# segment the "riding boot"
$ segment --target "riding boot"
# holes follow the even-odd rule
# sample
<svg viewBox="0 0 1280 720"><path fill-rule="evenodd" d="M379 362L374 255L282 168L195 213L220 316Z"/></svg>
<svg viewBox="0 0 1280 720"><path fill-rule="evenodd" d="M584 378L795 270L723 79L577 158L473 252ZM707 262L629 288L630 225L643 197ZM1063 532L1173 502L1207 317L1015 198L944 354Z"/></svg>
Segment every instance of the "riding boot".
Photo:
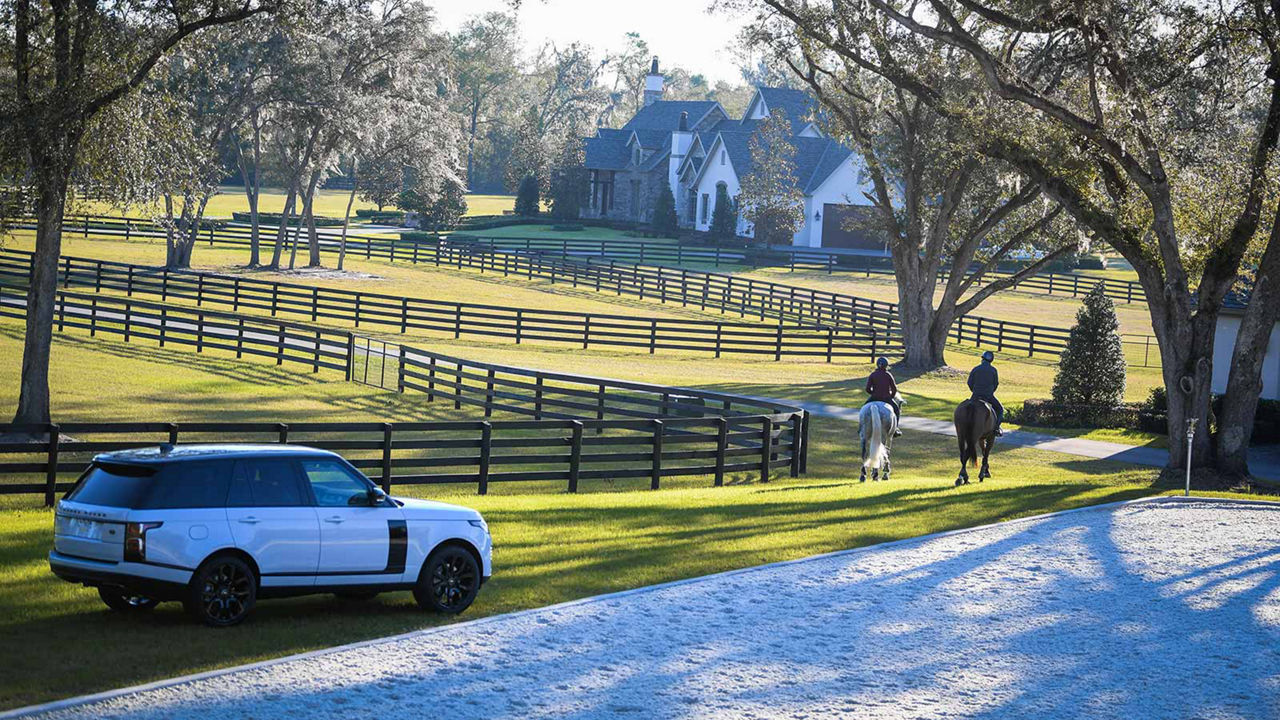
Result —
<svg viewBox="0 0 1280 720"><path fill-rule="evenodd" d="M997 437L1002 437L1004 434L1003 429L999 426L997 426L994 432L994 436Z"/></svg>

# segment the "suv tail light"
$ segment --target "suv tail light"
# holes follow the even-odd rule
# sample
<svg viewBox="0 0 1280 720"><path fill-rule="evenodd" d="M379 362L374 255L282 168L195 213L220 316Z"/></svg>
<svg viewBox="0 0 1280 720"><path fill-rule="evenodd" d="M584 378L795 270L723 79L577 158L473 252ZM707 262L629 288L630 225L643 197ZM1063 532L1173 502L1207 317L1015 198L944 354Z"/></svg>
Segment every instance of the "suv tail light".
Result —
<svg viewBox="0 0 1280 720"><path fill-rule="evenodd" d="M124 551L124 561L129 562L144 562L146 558L146 535L148 531L162 526L163 522L147 522L143 523L130 522L126 524L126 531Z"/></svg>

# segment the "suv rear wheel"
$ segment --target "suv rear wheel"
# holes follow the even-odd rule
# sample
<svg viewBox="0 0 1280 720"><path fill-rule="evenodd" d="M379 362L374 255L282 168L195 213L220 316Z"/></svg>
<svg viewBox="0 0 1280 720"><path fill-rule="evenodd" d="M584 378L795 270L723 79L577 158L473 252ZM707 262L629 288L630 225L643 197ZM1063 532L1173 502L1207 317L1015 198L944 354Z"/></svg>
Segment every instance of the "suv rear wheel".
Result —
<svg viewBox="0 0 1280 720"><path fill-rule="evenodd" d="M480 584L480 569L473 555L463 548L453 544L436 550L426 561L414 591L414 596L420 607L426 610L455 614L464 611L475 600Z"/></svg>
<svg viewBox="0 0 1280 720"><path fill-rule="evenodd" d="M214 556L201 565L194 574L188 589L188 596L184 601L184 606L188 613L205 624L214 627L228 627L242 622L252 609L256 601L257 579L253 570L245 561L235 555L226 554Z"/></svg>
<svg viewBox="0 0 1280 720"><path fill-rule="evenodd" d="M121 588L99 587L98 592L101 599L110 609L119 612L133 613L149 611L155 608L158 603L156 599L147 596L130 593Z"/></svg>

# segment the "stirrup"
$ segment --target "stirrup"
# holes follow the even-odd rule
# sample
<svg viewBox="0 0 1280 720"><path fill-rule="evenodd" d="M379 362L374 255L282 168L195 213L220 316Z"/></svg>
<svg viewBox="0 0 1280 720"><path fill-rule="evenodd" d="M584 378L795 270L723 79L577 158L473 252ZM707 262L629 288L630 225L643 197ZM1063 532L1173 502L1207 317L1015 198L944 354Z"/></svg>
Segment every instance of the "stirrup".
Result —
<svg viewBox="0 0 1280 720"><path fill-rule="evenodd" d="M998 427L995 429L994 436L997 437L1002 437L1004 434L1003 428Z"/></svg>

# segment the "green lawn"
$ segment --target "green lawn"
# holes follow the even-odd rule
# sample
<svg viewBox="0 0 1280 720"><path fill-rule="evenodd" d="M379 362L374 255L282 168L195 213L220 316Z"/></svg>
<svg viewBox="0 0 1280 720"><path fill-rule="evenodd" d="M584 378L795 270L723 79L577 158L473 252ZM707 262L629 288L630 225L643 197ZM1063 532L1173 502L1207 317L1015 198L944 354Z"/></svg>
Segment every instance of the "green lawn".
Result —
<svg viewBox="0 0 1280 720"><path fill-rule="evenodd" d="M536 368L684 386L708 387L736 392L852 406L860 405L865 397L863 387L871 362L833 362L789 359L779 363L763 357L727 356L716 361L706 352L666 352L651 356L626 349L581 348L564 344L525 343L517 347L508 340L454 339L449 333L399 335L384 329L363 327L361 333L391 340L406 339L435 351L475 359ZM566 284L446 268L352 259L348 268L358 274L342 277L313 277L308 275L253 272L255 277L437 299L535 308L675 317L741 319L736 316L705 313L675 305L571 287ZM969 396L962 372L942 371L915 377L897 377L908 402L906 413L948 420L956 404ZM1048 397L1056 370L1056 361L1003 354L997 361L1002 373L1001 400L1009 407L1028 399ZM84 239L72 235L64 239L65 254L139 263L157 263L163 259L163 246L159 242ZM243 262L244 250L199 246L192 260L198 268L240 272L234 265ZM1130 365L1126 400L1141 401L1163 380L1157 369ZM1159 444L1164 441L1156 435L1125 430L1050 431L1133 444ZM948 351L949 364L964 371L977 363L977 348L956 346ZM14 247L30 248L30 232L9 238ZM1074 315L1066 300L1054 300L1060 318ZM1037 299L1020 295L1011 304Z"/></svg>
<svg viewBox="0 0 1280 720"><path fill-rule="evenodd" d="M206 216L212 218L230 218L233 212L248 212L248 202L242 188L238 186L222 186L206 207ZM68 214L89 214L138 217L147 217L160 211L160 206L132 207L122 207L101 201L79 200L69 207ZM514 208L514 196L467 194L468 215L499 215ZM334 189L323 189L318 191L314 203L316 216L343 218L350 191ZM283 211L287 193L279 189L263 188L259 200L259 211L266 213L278 213ZM376 209L376 205L360 200L358 196L353 205L353 218L356 209Z"/></svg>
<svg viewBox="0 0 1280 720"><path fill-rule="evenodd" d="M815 417L809 475L797 480L778 475L767 485L743 474L714 489L708 477L671 480L655 493L629 483L587 482L576 496L542 484L497 485L483 498L468 487L412 488L406 492L462 502L487 514L497 543L495 576L466 618L538 606L605 592L1082 505L1153 494L1154 469L998 445L992 459L993 481L955 490L954 441L942 436L909 432L894 448L895 476L891 483L860 484L852 480L854 425ZM0 692L2 708L293 653L448 622L419 612L404 593L357 605L323 597L267 602L247 625L219 633L192 624L170 605L145 618L123 618L107 612L93 592L55 580L43 560L51 542L51 514L29 498L5 498L0 513ZM76 332L55 336L51 377L56 420L294 421L452 419L475 412L343 382L335 372L312 374L214 351L200 355L179 349L85 337ZM547 369L848 405L861 403L866 364L712 359L703 354L645 355L618 351L461 340L444 337L414 337L431 349L472 358ZM353 260L352 269L379 277L315 278L316 283L346 284L395 293L553 307L631 312L688 312L655 303L476 273ZM910 414L944 418L966 393L961 375L943 372L902 379ZM1047 395L1055 367L1048 362L1001 357L1006 402ZM153 264L163 255L161 244L67 238L66 253ZM0 411L10 412L15 403L21 350L21 323L0 320ZM234 250L198 248L196 262L226 269L243 259ZM1133 371L1129 395L1140 398L1159 378L1153 371ZM951 363L965 368L976 361L970 349L952 349ZM93 647L92 661L84 661L84 647ZM1087 436L1120 439L1096 430Z"/></svg>

